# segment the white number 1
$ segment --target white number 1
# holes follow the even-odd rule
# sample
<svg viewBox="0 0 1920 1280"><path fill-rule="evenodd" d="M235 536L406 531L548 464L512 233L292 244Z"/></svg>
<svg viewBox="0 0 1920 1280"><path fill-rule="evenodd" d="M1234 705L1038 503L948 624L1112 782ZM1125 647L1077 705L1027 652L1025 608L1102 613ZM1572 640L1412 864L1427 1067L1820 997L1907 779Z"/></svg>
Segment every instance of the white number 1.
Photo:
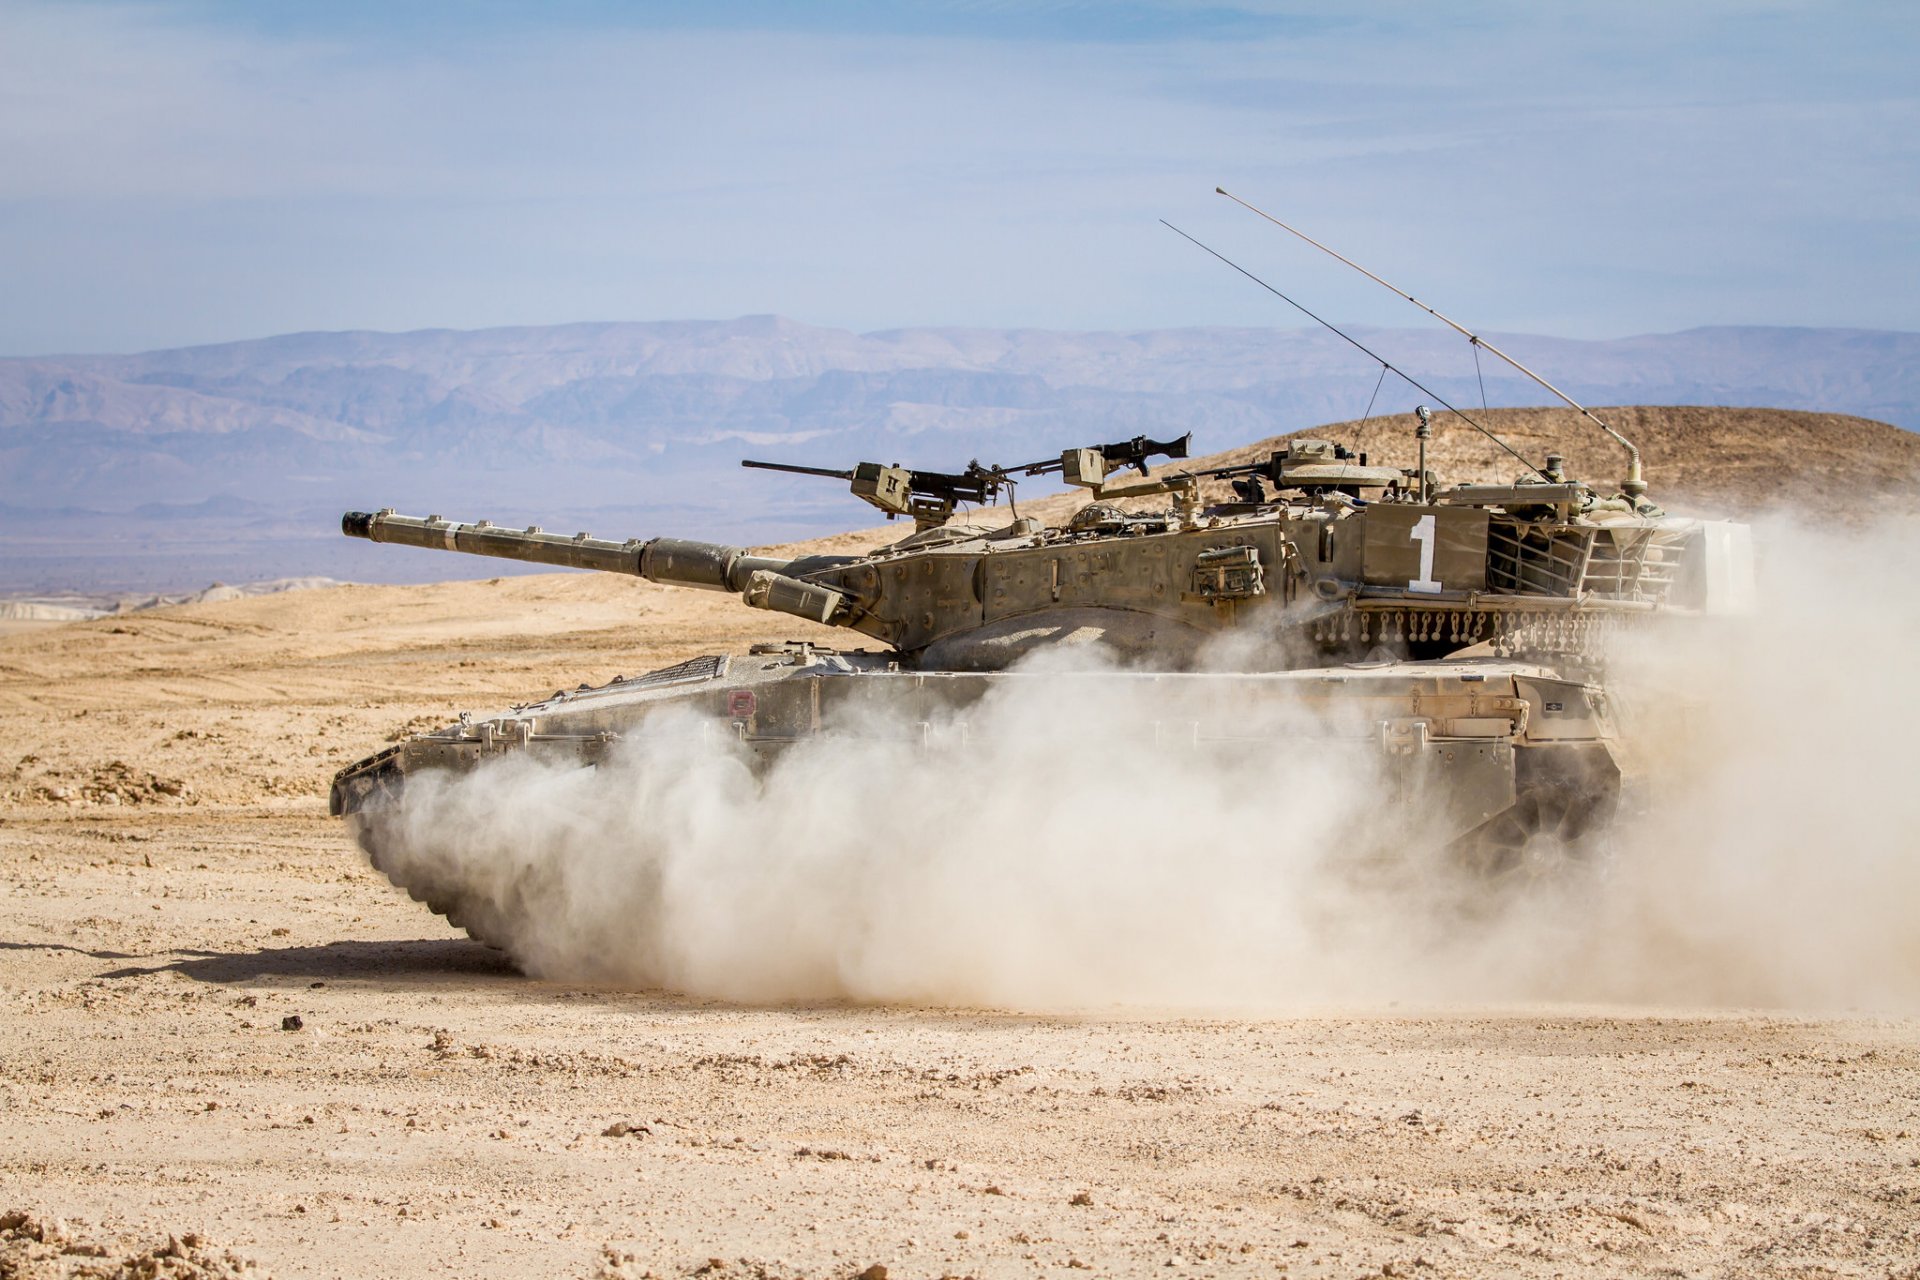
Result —
<svg viewBox="0 0 1920 1280"><path fill-rule="evenodd" d="M1409 581L1407 589L1412 592L1427 593L1438 593L1444 590L1442 583L1432 578L1436 540L1436 522L1434 514L1430 513L1421 517L1411 528L1410 539L1420 544L1420 559L1419 578Z"/></svg>

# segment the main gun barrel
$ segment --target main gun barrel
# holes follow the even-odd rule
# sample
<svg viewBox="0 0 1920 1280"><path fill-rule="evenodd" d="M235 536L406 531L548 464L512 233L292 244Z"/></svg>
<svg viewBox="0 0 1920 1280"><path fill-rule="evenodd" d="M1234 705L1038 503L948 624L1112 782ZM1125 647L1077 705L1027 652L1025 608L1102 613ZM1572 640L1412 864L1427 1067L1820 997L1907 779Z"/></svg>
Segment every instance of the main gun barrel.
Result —
<svg viewBox="0 0 1920 1280"><path fill-rule="evenodd" d="M384 511L344 513L343 534L378 542L510 559L525 562L638 576L660 584L740 593L748 604L826 622L834 621L844 602L841 593L787 576L793 561L749 554L744 549L721 544L666 538L620 541L548 533L533 525L523 530L499 527L488 522L464 523L431 516L424 519Z"/></svg>

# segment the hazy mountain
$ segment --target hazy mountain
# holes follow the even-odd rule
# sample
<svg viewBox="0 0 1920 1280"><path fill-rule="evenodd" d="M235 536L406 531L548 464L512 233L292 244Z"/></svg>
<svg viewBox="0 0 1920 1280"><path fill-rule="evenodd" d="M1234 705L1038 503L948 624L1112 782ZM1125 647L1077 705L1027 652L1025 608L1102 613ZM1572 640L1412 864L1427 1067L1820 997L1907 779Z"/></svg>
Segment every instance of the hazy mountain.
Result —
<svg viewBox="0 0 1920 1280"><path fill-rule="evenodd" d="M0 359L0 523L10 586L74 571L73 556L151 576L163 562L218 560L222 577L243 577L251 553L264 573L353 575L364 562L341 562L330 539L340 508L389 506L562 525L594 518L606 533L664 532L744 540L782 538L858 521L860 512L830 483L740 471L741 455L843 467L865 457L947 469L975 456L1007 462L1049 456L1068 443L1193 431L1198 453L1366 413L1380 369L1332 334L1309 330L1196 329L1130 332L916 329L858 334L765 316L728 321L594 324L464 331L310 333L144 354ZM1716 328L1599 342L1497 334L1492 339L1578 397L1595 403L1764 405L1853 414L1920 429L1920 334L1855 330ZM1361 330L1359 336L1449 401L1493 405L1539 405L1546 394L1488 357L1446 331ZM1402 411L1429 397L1388 376L1372 411ZM96 518L45 516L59 506L110 513ZM165 586L143 578L104 585Z"/></svg>

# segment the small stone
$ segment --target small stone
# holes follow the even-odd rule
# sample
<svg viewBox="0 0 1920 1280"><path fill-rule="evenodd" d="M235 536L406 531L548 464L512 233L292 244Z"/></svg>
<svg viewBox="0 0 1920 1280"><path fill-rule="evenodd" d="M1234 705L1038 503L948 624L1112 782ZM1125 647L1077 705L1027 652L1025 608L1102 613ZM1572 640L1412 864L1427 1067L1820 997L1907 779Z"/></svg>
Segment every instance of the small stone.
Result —
<svg viewBox="0 0 1920 1280"><path fill-rule="evenodd" d="M1080 1191L1072 1196L1067 1203L1073 1206L1090 1206L1094 1203L1089 1191Z"/></svg>
<svg viewBox="0 0 1920 1280"><path fill-rule="evenodd" d="M300 1015L294 1014L283 1017L280 1029L284 1032L296 1032L303 1029L304 1023Z"/></svg>
<svg viewBox="0 0 1920 1280"><path fill-rule="evenodd" d="M887 1280L888 1274L888 1269L884 1264L875 1263L859 1273L857 1280Z"/></svg>

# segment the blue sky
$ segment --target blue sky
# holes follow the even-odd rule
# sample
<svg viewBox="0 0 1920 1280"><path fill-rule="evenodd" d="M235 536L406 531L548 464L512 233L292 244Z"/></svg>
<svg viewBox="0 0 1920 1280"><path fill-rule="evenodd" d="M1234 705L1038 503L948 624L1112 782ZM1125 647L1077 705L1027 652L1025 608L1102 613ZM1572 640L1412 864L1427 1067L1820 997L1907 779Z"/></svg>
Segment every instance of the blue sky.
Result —
<svg viewBox="0 0 1920 1280"><path fill-rule="evenodd" d="M313 329L454 327L776 313L863 330L918 324L1100 328L1299 323L1286 309L1157 224L1165 216L1332 316L1363 323L1414 325L1419 314L1212 194L1218 183L1291 220L1477 328L1600 337L1730 323L1920 328L1920 5L1759 0L1631 4L981 3L911 4L108 3L0 0L0 354L127 350Z"/></svg>

